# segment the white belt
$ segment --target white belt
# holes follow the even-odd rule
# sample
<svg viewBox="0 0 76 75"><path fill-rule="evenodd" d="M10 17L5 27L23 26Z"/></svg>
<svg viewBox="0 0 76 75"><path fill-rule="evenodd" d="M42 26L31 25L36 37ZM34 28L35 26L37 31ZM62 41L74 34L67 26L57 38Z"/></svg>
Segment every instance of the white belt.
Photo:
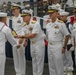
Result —
<svg viewBox="0 0 76 75"><path fill-rule="evenodd" d="M54 45L62 42L60 41L53 41L49 42L50 45Z"/></svg>

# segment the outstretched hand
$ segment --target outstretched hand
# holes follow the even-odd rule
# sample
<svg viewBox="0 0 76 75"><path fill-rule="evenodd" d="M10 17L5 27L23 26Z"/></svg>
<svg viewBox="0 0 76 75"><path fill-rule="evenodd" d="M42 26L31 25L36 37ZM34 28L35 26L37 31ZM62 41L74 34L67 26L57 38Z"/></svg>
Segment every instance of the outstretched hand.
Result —
<svg viewBox="0 0 76 75"><path fill-rule="evenodd" d="M17 36L14 37L16 38L22 38L22 36L21 35L17 35Z"/></svg>
<svg viewBox="0 0 76 75"><path fill-rule="evenodd" d="M20 45L15 46L17 47L18 50L20 47Z"/></svg>

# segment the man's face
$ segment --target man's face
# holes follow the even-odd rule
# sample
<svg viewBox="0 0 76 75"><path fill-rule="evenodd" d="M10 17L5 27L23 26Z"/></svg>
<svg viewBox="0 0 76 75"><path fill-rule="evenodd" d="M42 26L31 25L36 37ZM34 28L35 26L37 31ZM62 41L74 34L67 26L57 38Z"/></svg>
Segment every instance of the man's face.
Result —
<svg viewBox="0 0 76 75"><path fill-rule="evenodd" d="M66 21L67 20L67 16L65 16L61 15L60 18L62 21Z"/></svg>
<svg viewBox="0 0 76 75"><path fill-rule="evenodd" d="M24 16L23 19L24 22L29 22L30 18L30 16L26 15L28 16Z"/></svg>
<svg viewBox="0 0 76 75"><path fill-rule="evenodd" d="M17 9L13 9L12 12L12 14L15 15L19 12L19 9L15 8Z"/></svg>
<svg viewBox="0 0 76 75"><path fill-rule="evenodd" d="M49 17L52 19L57 17L57 12L53 12L49 14Z"/></svg>

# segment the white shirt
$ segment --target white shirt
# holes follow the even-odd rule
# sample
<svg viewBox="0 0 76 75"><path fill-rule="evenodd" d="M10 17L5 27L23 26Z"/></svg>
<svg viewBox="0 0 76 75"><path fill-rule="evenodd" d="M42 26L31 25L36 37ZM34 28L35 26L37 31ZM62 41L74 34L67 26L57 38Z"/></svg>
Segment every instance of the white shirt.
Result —
<svg viewBox="0 0 76 75"><path fill-rule="evenodd" d="M46 25L46 33L48 37L48 41L50 42L53 41L51 42L56 41L54 42L62 41L64 37L65 36L69 34L69 33L64 23L59 21L58 19L53 23L51 22Z"/></svg>
<svg viewBox="0 0 76 75"><path fill-rule="evenodd" d="M34 34L35 32L36 36L35 37L30 39L32 41L37 41L45 37L45 35L43 31L41 29L40 25L37 21L33 21L31 20L29 24L30 25L26 25L23 30L25 33L26 34ZM32 29L33 30L30 29L31 27Z"/></svg>
<svg viewBox="0 0 76 75"><path fill-rule="evenodd" d="M21 35L22 31L22 26L23 20L20 14L18 17L15 17L15 15L12 19L12 27L16 32L17 34Z"/></svg>

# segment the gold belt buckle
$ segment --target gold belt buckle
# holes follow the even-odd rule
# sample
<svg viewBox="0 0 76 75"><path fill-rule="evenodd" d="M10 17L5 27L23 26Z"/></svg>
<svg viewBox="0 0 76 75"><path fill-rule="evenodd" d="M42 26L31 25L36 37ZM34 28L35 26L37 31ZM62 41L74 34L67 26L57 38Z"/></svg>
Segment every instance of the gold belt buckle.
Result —
<svg viewBox="0 0 76 75"><path fill-rule="evenodd" d="M35 41L32 41L32 44L35 44Z"/></svg>

